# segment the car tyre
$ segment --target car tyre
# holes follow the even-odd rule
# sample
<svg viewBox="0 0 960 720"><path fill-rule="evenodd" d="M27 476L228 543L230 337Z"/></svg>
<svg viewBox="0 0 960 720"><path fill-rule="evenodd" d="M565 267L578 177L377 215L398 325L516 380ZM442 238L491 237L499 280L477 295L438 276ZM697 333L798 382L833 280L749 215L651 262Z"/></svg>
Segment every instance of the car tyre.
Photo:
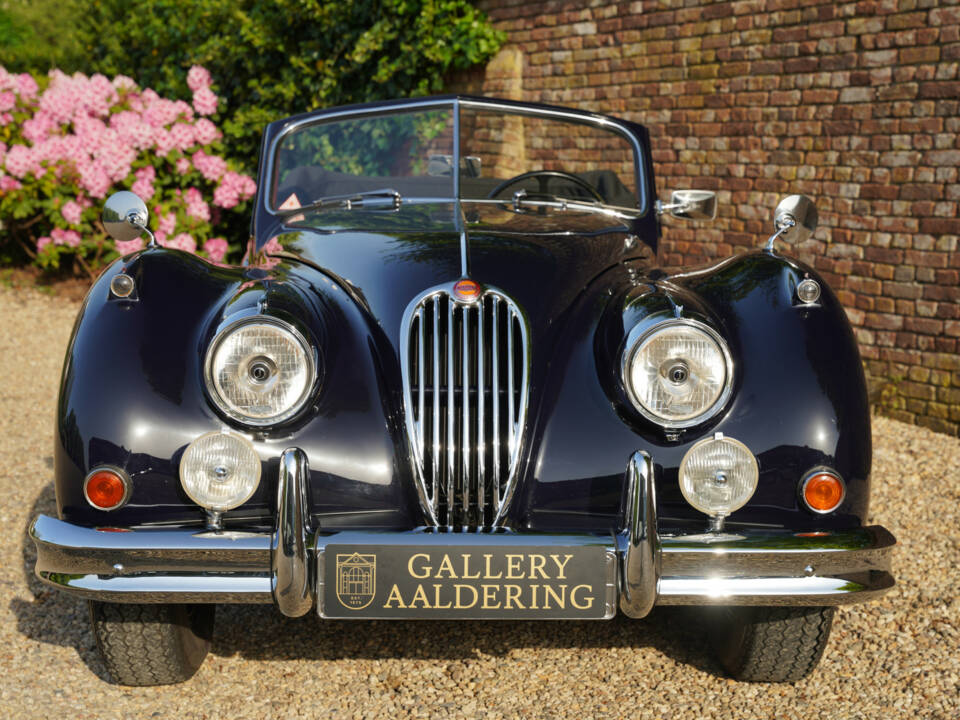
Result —
<svg viewBox="0 0 960 720"><path fill-rule="evenodd" d="M133 686L149 686L179 683L192 677L201 665L210 648L214 624L216 606L212 604L181 605L177 604L125 604L89 601L91 624L100 652L113 679L119 684Z"/></svg>
<svg viewBox="0 0 960 720"><path fill-rule="evenodd" d="M796 682L808 676L818 663L828 642L835 609L831 607L807 607L754 606L718 608L710 629L711 641L718 659L727 672L737 680L756 682Z"/></svg>

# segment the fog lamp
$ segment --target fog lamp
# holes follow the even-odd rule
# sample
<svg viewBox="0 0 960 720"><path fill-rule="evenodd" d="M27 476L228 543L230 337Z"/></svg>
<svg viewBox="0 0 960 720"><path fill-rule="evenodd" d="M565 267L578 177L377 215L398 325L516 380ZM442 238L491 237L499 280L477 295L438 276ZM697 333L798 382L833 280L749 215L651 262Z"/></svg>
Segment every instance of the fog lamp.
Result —
<svg viewBox="0 0 960 720"><path fill-rule="evenodd" d="M190 499L206 509L221 512L232 509L246 502L258 488L261 472L260 460L251 442L241 436L227 432L211 432L197 438L186 449L181 459L179 471L182 486Z"/></svg>
<svg viewBox="0 0 960 720"><path fill-rule="evenodd" d="M683 457L679 471L679 481L682 495L694 508L714 518L726 516L743 506L752 496L756 489L759 475L757 462L754 456L744 444L732 438L724 437L722 433L716 433L713 437L704 439L693 445Z"/></svg>

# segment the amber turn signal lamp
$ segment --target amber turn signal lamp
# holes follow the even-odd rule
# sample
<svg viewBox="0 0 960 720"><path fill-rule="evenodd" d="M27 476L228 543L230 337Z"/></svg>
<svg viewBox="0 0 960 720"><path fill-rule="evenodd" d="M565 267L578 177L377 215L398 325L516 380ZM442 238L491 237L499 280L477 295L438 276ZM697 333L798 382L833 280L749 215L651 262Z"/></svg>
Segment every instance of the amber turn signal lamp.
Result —
<svg viewBox="0 0 960 720"><path fill-rule="evenodd" d="M808 508L817 513L829 513L838 508L845 496L845 488L842 480L836 474L825 471L817 471L808 475L803 482L801 495Z"/></svg>
<svg viewBox="0 0 960 720"><path fill-rule="evenodd" d="M113 469L99 468L90 473L84 483L84 494L90 505L97 509L107 511L114 510L125 504L129 494L129 482L121 472Z"/></svg>

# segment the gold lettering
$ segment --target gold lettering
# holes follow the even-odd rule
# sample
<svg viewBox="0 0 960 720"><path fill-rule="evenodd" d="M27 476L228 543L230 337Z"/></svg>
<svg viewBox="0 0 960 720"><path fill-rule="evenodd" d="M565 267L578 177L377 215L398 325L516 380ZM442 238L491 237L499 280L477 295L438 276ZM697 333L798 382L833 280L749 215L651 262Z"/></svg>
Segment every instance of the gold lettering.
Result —
<svg viewBox="0 0 960 720"><path fill-rule="evenodd" d="M410 608L415 608L418 601L422 601L424 609L430 609L430 605L422 584L418 584L416 591L409 605Z"/></svg>
<svg viewBox="0 0 960 720"><path fill-rule="evenodd" d="M483 598L482 609L497 609L502 606L498 600L495 605L491 604L496 598L496 592L499 588L499 585L483 584L481 585L483 592Z"/></svg>
<svg viewBox="0 0 960 720"><path fill-rule="evenodd" d="M537 584L531 584L532 598L532 602L529 609L539 609L537 603L537 591L540 586Z"/></svg>
<svg viewBox="0 0 960 720"><path fill-rule="evenodd" d="M522 579L526 576L521 572L519 575L514 573L520 571L520 565L524 556L520 554L506 554L505 556L507 560L507 572L506 579Z"/></svg>
<svg viewBox="0 0 960 720"><path fill-rule="evenodd" d="M398 586L394 584L389 594L389 596L383 607L385 608L391 608L391 602L395 601L398 608L403 609L407 607L403 601Z"/></svg>
<svg viewBox="0 0 960 720"><path fill-rule="evenodd" d="M441 584L434 584L434 602L433 609L446 609L452 606L450 603L443 605L440 604L440 590L442 586Z"/></svg>
<svg viewBox="0 0 960 720"><path fill-rule="evenodd" d="M558 586L560 589L560 594L557 593L551 585L544 585L545 594L544 601L544 609L550 609L550 596L553 596L554 601L557 603L558 609L565 609L565 604L566 590L567 586L565 583Z"/></svg>
<svg viewBox="0 0 960 720"><path fill-rule="evenodd" d="M444 554L442 561L434 577L438 579L444 576L440 573L446 572L448 573L447 577L453 579L457 579L457 575L454 571L452 563L448 554Z"/></svg>
<svg viewBox="0 0 960 720"><path fill-rule="evenodd" d="M471 556L468 552L463 555L463 570L461 576L462 579L477 579L481 577L479 572L473 575L469 575L469 561Z"/></svg>
<svg viewBox="0 0 960 720"><path fill-rule="evenodd" d="M455 602L454 609L468 609L473 607L478 601L478 591L473 586L461 584L454 584L455 594ZM472 593L473 598L470 604L466 605L461 602L461 590L468 590Z"/></svg>
<svg viewBox="0 0 960 720"><path fill-rule="evenodd" d="M546 562L546 557L538 554L533 554L529 556L530 562L530 573L529 575L530 579L536 579L538 571L543 579L549 579L549 577L544 570L544 566Z"/></svg>
<svg viewBox="0 0 960 720"><path fill-rule="evenodd" d="M498 579L502 577L502 571L496 575L492 575L491 570L490 563L492 556L491 554L484 554L485 564L485 570L484 579Z"/></svg>
<svg viewBox="0 0 960 720"><path fill-rule="evenodd" d="M424 553L418 553L411 556L408 562L408 572L410 576L419 579L428 578L432 569L429 565L423 567L423 574L417 574L414 570L414 561L418 558L430 559L428 554Z"/></svg>
<svg viewBox="0 0 960 720"><path fill-rule="evenodd" d="M519 585L509 584L504 586L506 594L505 605L505 609L512 609L512 602L516 602L517 608L520 609L525 609L519 599L521 592L521 588Z"/></svg>
<svg viewBox="0 0 960 720"><path fill-rule="evenodd" d="M585 604L578 604L576 597L577 591L582 588L586 589L587 591L591 590L591 586L582 584L573 587L570 593L571 604L574 608L583 610L592 608L594 599L592 595L587 598Z"/></svg>
<svg viewBox="0 0 960 720"><path fill-rule="evenodd" d="M559 559L562 556L554 554L551 554L550 558L551 557L557 566L558 572L557 579L566 579L564 574L564 570L565 566L573 556L572 554L563 555L564 561L561 563Z"/></svg>

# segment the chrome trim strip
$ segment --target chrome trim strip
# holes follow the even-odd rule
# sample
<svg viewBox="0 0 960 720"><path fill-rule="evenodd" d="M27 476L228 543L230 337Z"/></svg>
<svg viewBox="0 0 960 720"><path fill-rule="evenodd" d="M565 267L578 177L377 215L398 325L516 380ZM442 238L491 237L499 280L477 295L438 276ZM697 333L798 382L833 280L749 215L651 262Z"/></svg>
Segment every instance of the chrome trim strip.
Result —
<svg viewBox="0 0 960 720"><path fill-rule="evenodd" d="M620 605L625 614L634 618L643 618L651 611L657 600L660 571L659 563L660 553L657 530L656 501L653 464L647 452L637 451L631 458L626 472L627 502L625 523L622 531L624 544L622 577L623 583Z"/></svg>
<svg viewBox="0 0 960 720"><path fill-rule="evenodd" d="M460 309L462 316L461 332L462 336L462 350L461 363L462 367L461 406L461 423L462 445L461 451L462 471L462 505L461 514L464 530L469 523L470 509L471 458L470 415L470 389L473 387L470 382L469 372L471 355L469 343L470 331L470 306L465 306Z"/></svg>
<svg viewBox="0 0 960 720"><path fill-rule="evenodd" d="M478 510L477 517L479 526L484 528L485 524L485 427L486 422L485 405L485 398L486 390L484 360L484 327L483 318L486 308L481 301L477 306L478 310L477 335L476 341L478 404L477 439L476 445L477 459L477 485L478 489L477 500ZM494 362L496 361L496 356L492 355Z"/></svg>
<svg viewBox="0 0 960 720"><path fill-rule="evenodd" d="M284 615L295 617L302 615L309 611L313 602L309 579L310 574L307 554L308 516L308 499L309 468L306 454L298 448L288 448L281 453L277 492L276 526L271 541L271 591L275 604Z"/></svg>
<svg viewBox="0 0 960 720"><path fill-rule="evenodd" d="M447 309L447 339L448 351L446 359L448 384L447 389L447 419L448 425L447 429L448 443L447 453L448 459L448 469L446 503L447 528L452 529L454 520L453 511L453 501L455 494L455 484L456 464L454 384L455 380L454 353L455 340L453 331L454 311L454 304L448 292ZM408 382L404 379L404 390L408 386ZM402 376L407 377L405 371Z"/></svg>
<svg viewBox="0 0 960 720"><path fill-rule="evenodd" d="M659 605L761 605L814 606L837 605L868 601L882 595L894 586L895 582L891 574L885 571L870 571L860 574L854 573L835 577L743 578L661 578Z"/></svg>

